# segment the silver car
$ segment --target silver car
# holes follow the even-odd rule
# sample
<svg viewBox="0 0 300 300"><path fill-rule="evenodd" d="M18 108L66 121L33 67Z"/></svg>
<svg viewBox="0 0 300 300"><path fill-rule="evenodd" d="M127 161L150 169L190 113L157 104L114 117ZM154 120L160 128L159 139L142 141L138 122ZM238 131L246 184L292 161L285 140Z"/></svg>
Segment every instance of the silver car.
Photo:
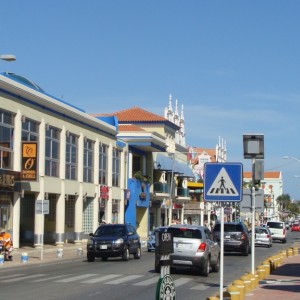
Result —
<svg viewBox="0 0 300 300"><path fill-rule="evenodd" d="M260 245L268 247L272 247L272 235L269 229L270 228L264 227L255 227L255 245Z"/></svg>
<svg viewBox="0 0 300 300"><path fill-rule="evenodd" d="M181 224L169 226L166 230L173 234L173 241L174 253L170 255L171 270L180 267L190 267L197 270L199 272L204 276L208 276L211 271L218 272L220 265L220 248L218 243L213 238L211 231L206 226L201 226ZM160 272L160 258L156 252L155 259L155 268L156 272Z"/></svg>

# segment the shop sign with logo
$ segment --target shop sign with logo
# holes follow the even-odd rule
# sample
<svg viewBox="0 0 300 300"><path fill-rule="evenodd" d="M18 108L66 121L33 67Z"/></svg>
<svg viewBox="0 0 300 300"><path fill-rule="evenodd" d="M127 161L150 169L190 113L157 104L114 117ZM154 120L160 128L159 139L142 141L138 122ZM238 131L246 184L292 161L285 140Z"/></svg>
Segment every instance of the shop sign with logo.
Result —
<svg viewBox="0 0 300 300"><path fill-rule="evenodd" d="M29 181L36 181L37 179L37 142L25 142L23 143L22 144L22 168L21 172L22 180Z"/></svg>

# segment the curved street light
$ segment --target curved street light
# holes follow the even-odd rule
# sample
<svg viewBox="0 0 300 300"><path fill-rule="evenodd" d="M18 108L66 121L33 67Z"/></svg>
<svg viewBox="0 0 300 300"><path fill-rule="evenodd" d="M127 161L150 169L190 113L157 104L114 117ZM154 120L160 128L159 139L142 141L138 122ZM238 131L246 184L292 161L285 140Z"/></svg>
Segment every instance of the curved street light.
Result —
<svg viewBox="0 0 300 300"><path fill-rule="evenodd" d="M296 161L300 163L300 159L294 158L296 157L285 156L282 158L287 159L291 159Z"/></svg>
<svg viewBox="0 0 300 300"><path fill-rule="evenodd" d="M15 61L16 59L17 58L13 55L9 54L2 54L4 55L0 55L0 59L2 60L9 61Z"/></svg>

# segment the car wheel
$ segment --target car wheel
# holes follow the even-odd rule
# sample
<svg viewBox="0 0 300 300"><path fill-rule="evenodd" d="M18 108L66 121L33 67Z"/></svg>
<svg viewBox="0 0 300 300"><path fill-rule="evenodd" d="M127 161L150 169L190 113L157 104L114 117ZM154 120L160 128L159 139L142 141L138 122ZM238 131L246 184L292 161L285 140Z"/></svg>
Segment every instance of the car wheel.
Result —
<svg viewBox="0 0 300 300"><path fill-rule="evenodd" d="M106 257L102 257L102 261L107 261L109 259Z"/></svg>
<svg viewBox="0 0 300 300"><path fill-rule="evenodd" d="M122 258L123 261L128 261L129 259L129 249L126 247L123 255Z"/></svg>
<svg viewBox="0 0 300 300"><path fill-rule="evenodd" d="M95 260L95 256L91 254L87 254L87 258L88 262L94 262Z"/></svg>
<svg viewBox="0 0 300 300"><path fill-rule="evenodd" d="M286 243L288 241L285 239L281 241L283 242L281 243Z"/></svg>
<svg viewBox="0 0 300 300"><path fill-rule="evenodd" d="M247 245L243 253L244 256L248 256L249 254L249 245Z"/></svg>
<svg viewBox="0 0 300 300"><path fill-rule="evenodd" d="M208 258L205 263L204 266L204 267L201 273L203 277L204 276L207 277L209 275L210 271L210 258Z"/></svg>
<svg viewBox="0 0 300 300"><path fill-rule="evenodd" d="M217 260L216 264L212 266L212 271L215 272L219 272L220 266L220 257L218 257Z"/></svg>
<svg viewBox="0 0 300 300"><path fill-rule="evenodd" d="M135 260L136 259L140 259L141 257L141 251L140 247L138 247L136 253L134 255Z"/></svg>

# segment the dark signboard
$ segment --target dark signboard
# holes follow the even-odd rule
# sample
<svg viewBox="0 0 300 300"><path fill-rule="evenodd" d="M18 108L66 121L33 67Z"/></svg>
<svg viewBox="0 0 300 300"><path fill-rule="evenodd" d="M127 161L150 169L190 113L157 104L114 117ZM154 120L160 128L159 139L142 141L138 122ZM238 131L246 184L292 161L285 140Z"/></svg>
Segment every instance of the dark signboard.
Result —
<svg viewBox="0 0 300 300"><path fill-rule="evenodd" d="M162 255L168 255L174 252L173 243L173 237L172 233L168 232L163 232L157 231L155 234L156 246L156 250L157 254Z"/></svg>

